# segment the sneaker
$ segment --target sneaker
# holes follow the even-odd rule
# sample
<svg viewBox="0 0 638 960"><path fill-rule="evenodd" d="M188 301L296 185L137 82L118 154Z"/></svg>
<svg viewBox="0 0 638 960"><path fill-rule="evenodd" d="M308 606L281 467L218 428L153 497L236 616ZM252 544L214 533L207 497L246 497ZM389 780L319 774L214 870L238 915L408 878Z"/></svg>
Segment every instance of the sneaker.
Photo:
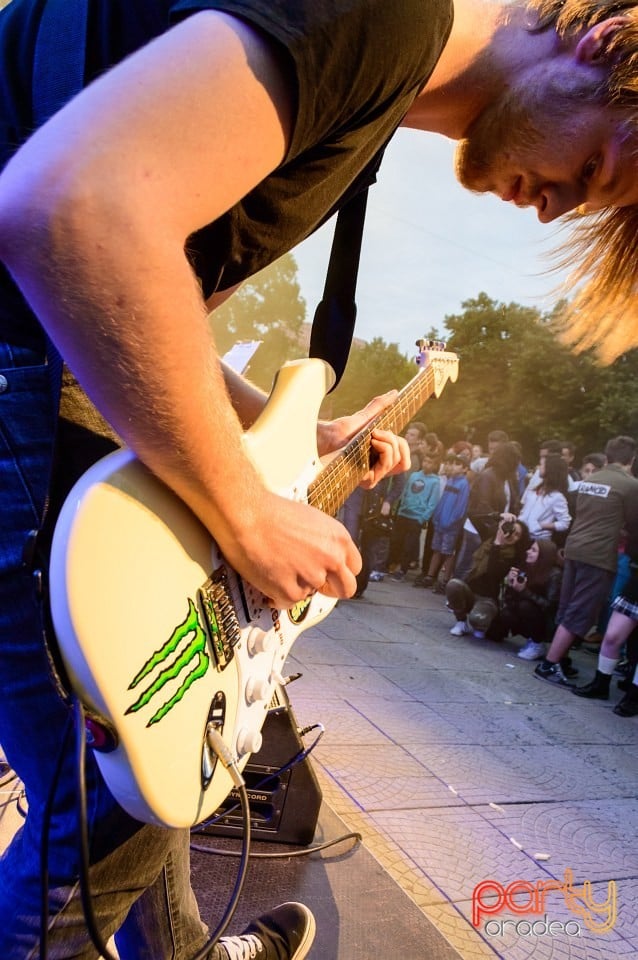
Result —
<svg viewBox="0 0 638 960"><path fill-rule="evenodd" d="M432 593L439 595L446 595L446 584L439 580L438 580L433 583L432 588Z"/></svg>
<svg viewBox="0 0 638 960"><path fill-rule="evenodd" d="M422 575L418 575L413 582L413 587L426 587L426 577Z"/></svg>
<svg viewBox="0 0 638 960"><path fill-rule="evenodd" d="M395 582L403 582L406 576L404 572L399 570L391 575L391 580Z"/></svg>
<svg viewBox="0 0 638 960"><path fill-rule="evenodd" d="M546 681L555 685L562 686L571 689L575 688L575 684L569 682L564 675L560 664L543 660L535 667L534 675L538 678Z"/></svg>
<svg viewBox="0 0 638 960"><path fill-rule="evenodd" d="M241 935L233 937L222 937L213 955L216 960L303 960L307 955L314 939L316 930L314 916L306 906L300 903L288 902L277 907L252 922Z"/></svg>
<svg viewBox="0 0 638 960"><path fill-rule="evenodd" d="M608 700L611 676L603 674L597 670L594 679L589 683L583 686L574 688L573 693L580 697L592 699Z"/></svg>
<svg viewBox="0 0 638 960"><path fill-rule="evenodd" d="M384 573L380 571L373 570L370 574L368 579L372 582L382 582L384 579Z"/></svg>
<svg viewBox="0 0 638 960"><path fill-rule="evenodd" d="M468 635L472 633L472 629L466 622L462 621L458 621L449 631L451 635L458 637Z"/></svg>
<svg viewBox="0 0 638 960"><path fill-rule="evenodd" d="M564 676L568 679L576 678L579 674L579 670L572 665L572 659L568 656L566 656L561 659L560 663Z"/></svg>
<svg viewBox="0 0 638 960"><path fill-rule="evenodd" d="M622 717L632 717L638 715L638 700L635 691L631 690L613 709L613 713Z"/></svg>
<svg viewBox="0 0 638 960"><path fill-rule="evenodd" d="M544 658L545 646L542 642L536 642L530 639L527 642L525 646L518 651L517 656L518 658L529 661L539 660Z"/></svg>

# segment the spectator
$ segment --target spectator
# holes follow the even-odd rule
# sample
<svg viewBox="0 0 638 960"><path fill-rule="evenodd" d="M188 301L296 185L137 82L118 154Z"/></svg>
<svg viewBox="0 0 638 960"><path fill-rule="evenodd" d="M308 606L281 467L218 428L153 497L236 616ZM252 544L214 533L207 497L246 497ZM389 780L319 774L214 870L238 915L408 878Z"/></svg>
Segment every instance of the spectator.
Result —
<svg viewBox="0 0 638 960"><path fill-rule="evenodd" d="M529 541L529 534L525 525L514 517L500 522L494 537L483 542L474 554L473 564L466 583L455 576L448 581L446 588L447 605L455 614L456 622L449 632L454 636L461 636L475 632L484 636L498 611L498 600L504 576L512 567L522 564Z"/></svg>
<svg viewBox="0 0 638 960"><path fill-rule="evenodd" d="M580 468L578 486L582 480L588 480L594 472L603 468L607 463L607 459L604 453L598 452L594 452L588 454L583 457Z"/></svg>
<svg viewBox="0 0 638 960"><path fill-rule="evenodd" d="M361 523L360 544L362 567L356 578L357 586L354 598L362 598L369 581L378 582L384 579L388 558L390 538L393 527L393 514L404 488L409 471L384 479L372 490L367 491Z"/></svg>
<svg viewBox="0 0 638 960"><path fill-rule="evenodd" d="M412 421L406 428L403 435L408 445L412 459L411 471L419 470L421 465L420 458L426 447L426 441L427 427L422 421Z"/></svg>
<svg viewBox="0 0 638 960"><path fill-rule="evenodd" d="M428 432L425 436L425 452L431 457L434 462L438 463L437 473L445 454L445 448L443 443L435 432Z"/></svg>
<svg viewBox="0 0 638 960"><path fill-rule="evenodd" d="M576 484L580 482L581 477L579 472L574 465L576 446L570 441L561 441L561 455L568 467L568 477Z"/></svg>
<svg viewBox="0 0 638 960"><path fill-rule="evenodd" d="M471 464L471 469L475 472L481 472L488 465L488 461L499 445L507 442L509 438L506 432L497 429L492 431L488 434L487 455L482 455L473 460Z"/></svg>
<svg viewBox="0 0 638 960"><path fill-rule="evenodd" d="M429 523L440 497L440 482L438 474L435 470L435 461L426 454L422 457L423 465L422 469L411 473L403 490L397 509L390 541L390 565L396 564L398 568L392 576L393 581L403 581L411 564L418 556L421 531Z"/></svg>
<svg viewBox="0 0 638 960"><path fill-rule="evenodd" d="M567 499L567 464L559 455L551 454L541 459L540 470L541 483L532 489L528 488L523 496L519 518L527 524L532 538L536 540L553 539L562 547L565 540L556 535L565 534L571 522Z"/></svg>
<svg viewBox="0 0 638 960"><path fill-rule="evenodd" d="M434 592L441 593L445 592L445 584L451 575L458 535L461 529L466 515L469 498L470 485L466 477L469 461L465 454L447 454L445 466L447 479L432 518L432 522L434 530L432 544L432 555L427 577L423 585L432 588ZM442 573L442 582L438 579Z"/></svg>
<svg viewBox="0 0 638 960"><path fill-rule="evenodd" d="M518 488L519 497L522 497L527 487L529 478L529 472L523 462L523 454L521 444L517 441L512 441L518 451L519 461L517 468Z"/></svg>
<svg viewBox="0 0 638 960"><path fill-rule="evenodd" d="M520 659L532 661L542 659L546 646L553 634L562 576L557 545L553 541L546 539L532 541L526 553L524 565L514 566L508 571L502 593L499 613L492 627L491 638L501 640L511 634L524 636L528 641L516 654Z"/></svg>
<svg viewBox="0 0 638 960"><path fill-rule="evenodd" d="M575 638L586 636L590 628L595 624L612 588L617 566L619 539L623 528L638 519L638 480L631 475L632 466L636 453L636 442L630 437L620 436L608 442L605 451L609 464L587 481L581 481L577 496L575 519L565 545L565 565L557 620L558 624L547 655L534 671L537 677L560 686L573 687L561 668L561 661L567 654Z"/></svg>
<svg viewBox="0 0 638 960"><path fill-rule="evenodd" d="M593 699L608 700L611 680L619 660L622 648L638 624L638 523L631 523L628 532L626 553L629 558L629 579L611 604L611 614L605 631L600 650L595 675L591 682L572 691L578 696ZM630 680L626 687L626 695L613 711L622 716L638 715L638 686Z"/></svg>
<svg viewBox="0 0 638 960"><path fill-rule="evenodd" d="M429 522L426 529L421 560L421 571L412 583L415 588L424 587L429 583L428 574L432 556L432 542L434 531L433 523ZM461 453L470 458L471 445L464 441L457 441L448 449L448 455L452 456ZM445 485L447 474L447 465L443 456L435 468L440 475L440 492L442 492ZM466 478L471 481L471 471L466 471ZM443 444L439 440L438 450Z"/></svg>
<svg viewBox="0 0 638 960"><path fill-rule="evenodd" d="M476 476L472 482L468 513L464 525L462 545L456 561L455 577L466 581L472 566L473 554L482 542L493 537L503 513L517 514L520 506L516 469L519 462L519 453L515 444L508 441L498 445L491 455L487 467Z"/></svg>
<svg viewBox="0 0 638 960"><path fill-rule="evenodd" d="M411 463L410 470L407 471L404 478L404 485L401 490L402 493L409 474L421 469L421 460L426 448L426 444L425 439L427 431L426 425L419 421L412 421L406 428L404 432L404 437L408 445L410 451ZM388 563L388 571L391 573L397 572L399 568L399 564L390 559ZM415 562L418 558L418 552L413 559ZM397 547L400 555L402 548ZM395 533L395 542L398 535Z"/></svg>

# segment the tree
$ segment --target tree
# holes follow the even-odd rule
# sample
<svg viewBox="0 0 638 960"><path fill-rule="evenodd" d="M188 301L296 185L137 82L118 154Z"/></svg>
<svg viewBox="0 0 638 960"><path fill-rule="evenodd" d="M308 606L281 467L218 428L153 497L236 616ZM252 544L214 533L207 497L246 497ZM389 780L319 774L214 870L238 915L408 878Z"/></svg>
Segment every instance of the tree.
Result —
<svg viewBox="0 0 638 960"><path fill-rule="evenodd" d="M297 281L297 264L292 254L287 254L273 264L250 279L222 306L212 314L210 320L218 350L223 355L235 342L243 340L263 340L250 365L250 379L264 390L270 391L275 373L286 360L298 358L305 348L301 348L302 330L306 312L306 306Z"/></svg>
<svg viewBox="0 0 638 960"><path fill-rule="evenodd" d="M447 347L459 354L460 374L457 384L448 386L439 406L430 418L430 424L448 443L468 435L483 443L490 429L500 428L522 443L527 460L534 458L540 441L547 438L568 439L576 443L582 453L602 447L610 436L625 432L635 436L638 431L636 371L638 358L628 353L609 368L600 367L591 353L574 354L558 339L556 319L562 309L560 304L548 315L515 303L498 303L481 292L477 297L463 302L463 313L446 317L445 326L451 332Z"/></svg>
<svg viewBox="0 0 638 960"><path fill-rule="evenodd" d="M404 386L417 372L416 363L410 361L400 352L396 343L387 344L380 336L368 343L354 340L346 369L340 385L326 398L322 411L323 417L335 417L352 413L361 408L373 397Z"/></svg>

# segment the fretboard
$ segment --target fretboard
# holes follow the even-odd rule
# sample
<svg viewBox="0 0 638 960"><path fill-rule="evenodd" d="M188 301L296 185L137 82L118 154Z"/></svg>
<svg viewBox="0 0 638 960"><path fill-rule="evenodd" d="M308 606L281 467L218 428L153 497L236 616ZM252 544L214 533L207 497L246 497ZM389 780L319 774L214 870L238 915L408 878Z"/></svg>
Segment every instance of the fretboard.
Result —
<svg viewBox="0 0 638 960"><path fill-rule="evenodd" d="M410 420L434 391L434 372L430 365L420 371L400 392L395 401L354 437L335 459L331 461L310 485L308 491L308 503L333 517L357 486L370 468L371 447L370 442L372 432L378 428L398 432L405 427Z"/></svg>

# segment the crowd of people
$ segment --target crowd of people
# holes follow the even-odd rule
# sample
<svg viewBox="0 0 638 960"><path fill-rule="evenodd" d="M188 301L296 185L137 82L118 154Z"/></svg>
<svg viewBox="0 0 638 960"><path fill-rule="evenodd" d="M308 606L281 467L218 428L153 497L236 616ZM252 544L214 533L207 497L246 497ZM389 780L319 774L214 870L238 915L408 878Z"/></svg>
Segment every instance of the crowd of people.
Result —
<svg viewBox="0 0 638 960"><path fill-rule="evenodd" d="M609 440L604 451L589 452L580 458L580 469L575 468L575 444L556 439L541 442L535 469L525 467L521 447L501 430L490 431L485 452L480 446L460 439L447 447L420 422L410 424L404 433L411 452L410 470L384 481L381 489L359 497L358 540L364 560L356 597L362 597L370 581L403 582L412 573L414 586L443 595L455 620L449 631L453 637L469 636L496 642L515 636L523 640L517 654L522 660L536 661L535 676L586 698L608 699L614 672L624 695L613 711L621 717L638 716L638 643L633 634L638 621L638 480L635 474L637 443L624 435ZM579 686L570 651L584 642L591 651L600 650L594 678Z"/></svg>

